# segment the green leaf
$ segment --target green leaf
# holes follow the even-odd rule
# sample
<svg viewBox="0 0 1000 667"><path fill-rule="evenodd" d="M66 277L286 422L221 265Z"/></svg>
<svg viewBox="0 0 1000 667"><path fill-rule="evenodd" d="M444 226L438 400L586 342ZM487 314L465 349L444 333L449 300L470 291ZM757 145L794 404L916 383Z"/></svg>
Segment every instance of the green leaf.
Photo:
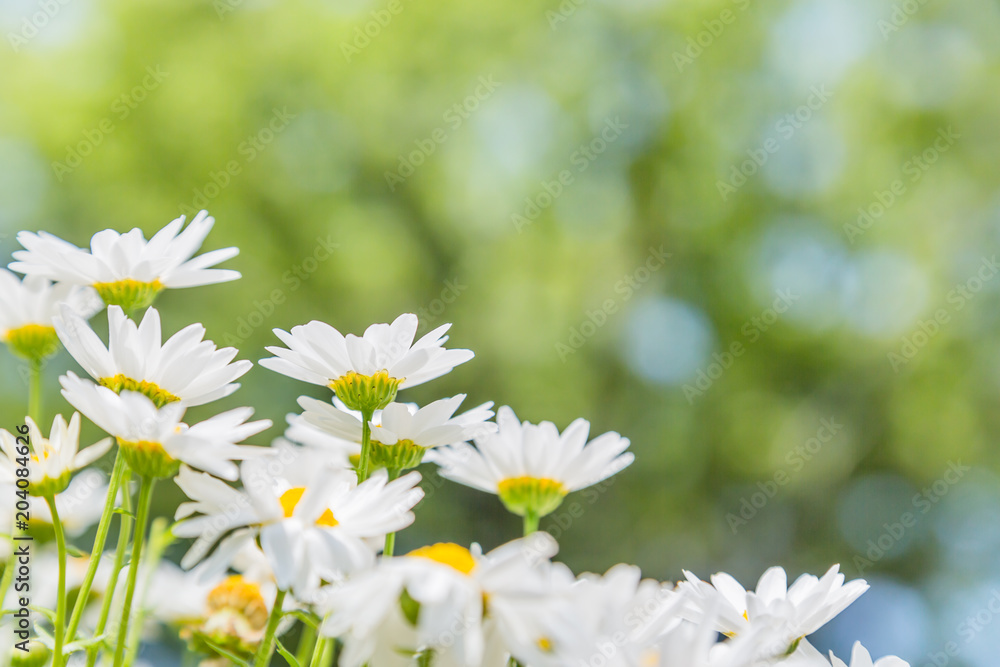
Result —
<svg viewBox="0 0 1000 667"><path fill-rule="evenodd" d="M318 629L320 624L320 620L318 616L301 610L294 610L283 614L283 616L294 616L300 620L305 624L315 629Z"/></svg>
<svg viewBox="0 0 1000 667"><path fill-rule="evenodd" d="M130 511L120 507L114 509L113 513L118 514L125 516L131 517L131 518L135 519L135 514Z"/></svg>
<svg viewBox="0 0 1000 667"><path fill-rule="evenodd" d="M70 544L66 544L66 550L69 555L75 557L85 557L90 558L91 554L80 549Z"/></svg>
<svg viewBox="0 0 1000 667"><path fill-rule="evenodd" d="M103 644L109 635L103 634L98 636L86 639L75 641L68 644L64 647L64 653L68 655L82 650L86 650L93 646L100 644Z"/></svg>
<svg viewBox="0 0 1000 667"><path fill-rule="evenodd" d="M56 612L45 608L37 607L33 605L29 605L29 609L42 615L46 617L49 621L54 626L56 622L57 616Z"/></svg>
<svg viewBox="0 0 1000 667"><path fill-rule="evenodd" d="M276 640L276 651L289 663L290 667L300 667L300 664L297 660L283 645L280 640Z"/></svg>
<svg viewBox="0 0 1000 667"><path fill-rule="evenodd" d="M250 667L248 662L239 656L209 640L203 638L203 641L210 647L219 654L227 658L232 662L239 667Z"/></svg>

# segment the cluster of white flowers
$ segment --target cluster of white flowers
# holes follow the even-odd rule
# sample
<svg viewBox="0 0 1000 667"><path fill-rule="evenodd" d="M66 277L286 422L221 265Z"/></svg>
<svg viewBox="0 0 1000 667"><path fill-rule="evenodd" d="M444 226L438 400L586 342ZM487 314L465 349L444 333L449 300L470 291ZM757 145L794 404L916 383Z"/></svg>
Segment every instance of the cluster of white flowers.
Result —
<svg viewBox="0 0 1000 667"><path fill-rule="evenodd" d="M44 597L53 610L36 619L36 635L19 664L94 664L102 653L116 667L133 664L148 624L173 628L205 665L268 665L276 651L291 665L499 667L515 663L525 667L843 667L846 662L819 654L806 638L858 598L868 587L864 580L847 581L836 565L819 578L805 574L788 586L784 569L771 568L751 591L723 572L704 582L688 571L678 584L642 579L638 567L619 563L603 575L575 574L554 559L559 546L538 524L571 492L597 484L633 463L628 440L614 431L590 438L590 422L579 418L560 432L555 424L521 422L511 408L487 402L460 413L464 393L421 406L396 401L398 391L442 377L474 356L470 350L445 348L447 324L417 339L418 317L409 313L353 336L318 320L275 333L282 343L260 366L330 390L327 401L302 395L283 435L267 447L241 443L271 426L269 420L251 421L252 408L231 409L194 424L185 421L186 410L230 395L253 364L205 339L205 327L194 323L164 340L154 299L162 289L203 285L239 278L238 272L208 268L237 254L235 247L194 256L214 222L203 211L185 228L181 217L146 241L140 231L97 233L86 251L46 233L22 233L11 269L25 274L23 281L0 269L0 338L36 366L62 344L84 371L61 376L62 395L79 413L56 417L48 439L38 430L38 402L26 422L33 455L20 454L17 435L0 430L0 485L31 495L32 530L55 534L56 550L45 555L61 575ZM421 498L419 464L436 464L442 477L494 495L523 522L524 536L486 553L476 544L437 543L395 556L395 534L411 524ZM148 521L154 481L171 477L188 499L177 508L174 525ZM78 535L96 522L97 535L90 559L69 556L64 532ZM893 656L874 661L859 643L850 657L850 667L896 667L907 664ZM111 437L80 450L81 414ZM192 539L180 568L160 558L173 539ZM107 308L108 343L87 323L104 302ZM110 479L91 467L117 443ZM0 600L11 606L9 560L0 583ZM110 525L118 521L118 546L105 552Z"/></svg>

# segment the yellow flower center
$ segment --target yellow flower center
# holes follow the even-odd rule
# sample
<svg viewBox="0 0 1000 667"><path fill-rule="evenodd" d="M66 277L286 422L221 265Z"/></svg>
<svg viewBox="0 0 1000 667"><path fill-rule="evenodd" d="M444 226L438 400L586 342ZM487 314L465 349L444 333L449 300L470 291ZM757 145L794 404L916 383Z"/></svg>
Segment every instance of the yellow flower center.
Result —
<svg viewBox="0 0 1000 667"><path fill-rule="evenodd" d="M551 640L547 637L542 636L536 641L537 647L544 652L549 653L553 651L553 645Z"/></svg>
<svg viewBox="0 0 1000 667"><path fill-rule="evenodd" d="M417 557L429 559L448 566L464 574L468 574L476 567L476 562L470 551L466 548L454 543L439 543L422 547L408 553L406 557Z"/></svg>
<svg viewBox="0 0 1000 667"><path fill-rule="evenodd" d="M257 584L245 580L242 576L237 575L229 577L211 591L207 598L207 608L210 616L225 611L231 611L246 619L251 629L256 630L263 630L266 626L269 614L266 603Z"/></svg>
<svg viewBox="0 0 1000 667"><path fill-rule="evenodd" d="M179 470L180 462L169 455L160 442L146 441L125 441L119 438L118 443L123 456L131 469L140 475L157 478L173 477Z"/></svg>
<svg viewBox="0 0 1000 667"><path fill-rule="evenodd" d="M159 409L170 403L181 400L179 397L161 388L157 384L144 380L135 380L120 373L112 377L101 378L98 382L100 385L111 389L117 393L128 390L138 392L148 397Z"/></svg>
<svg viewBox="0 0 1000 667"><path fill-rule="evenodd" d="M549 514L560 505L569 490L559 481L551 478L524 476L505 479L499 482L497 493L508 510L518 515L523 516L530 512L540 517Z"/></svg>
<svg viewBox="0 0 1000 667"><path fill-rule="evenodd" d="M305 493L305 487L293 487L284 492L280 497L279 501L282 507L285 519L293 516L295 508ZM339 523L335 518L331 510L327 508L316 521L316 525L328 527L336 527Z"/></svg>
<svg viewBox="0 0 1000 667"><path fill-rule="evenodd" d="M0 338L10 347L12 352L23 358L35 360L40 360L55 354L59 347L59 341L54 327L37 324L27 324L20 327L7 330Z"/></svg>
<svg viewBox="0 0 1000 667"><path fill-rule="evenodd" d="M385 369L368 376L352 371L332 380L328 385L335 393L349 408L366 413L381 409L385 407L394 400L399 386L406 378L392 378Z"/></svg>
<svg viewBox="0 0 1000 667"><path fill-rule="evenodd" d="M143 282L132 279L124 279L119 281L109 282L99 282L92 285L107 305L117 305L127 312L133 310L145 308L151 305L158 293L164 288L164 284L158 279L148 282Z"/></svg>

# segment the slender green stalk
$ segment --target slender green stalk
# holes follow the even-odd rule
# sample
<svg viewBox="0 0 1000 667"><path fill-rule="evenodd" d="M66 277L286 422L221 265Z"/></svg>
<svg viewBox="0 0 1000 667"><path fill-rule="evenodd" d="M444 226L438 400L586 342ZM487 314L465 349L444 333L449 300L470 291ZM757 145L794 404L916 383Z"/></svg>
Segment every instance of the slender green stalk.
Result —
<svg viewBox="0 0 1000 667"><path fill-rule="evenodd" d="M158 566L167 547L172 543L173 539L169 533L168 524L165 518L161 517L152 522L145 560L143 564L145 578L142 590L144 594L149 591ZM134 664L140 645L142 628L146 615L145 598L140 596L134 622L131 625L125 664L130 665Z"/></svg>
<svg viewBox="0 0 1000 667"><path fill-rule="evenodd" d="M317 638L317 629L308 624L304 624L303 628L297 648L295 657L299 665L303 665L306 659L314 649Z"/></svg>
<svg viewBox="0 0 1000 667"><path fill-rule="evenodd" d="M41 375L42 365L42 359L33 357L30 361L29 402L28 413L32 420L41 428L42 404L42 379Z"/></svg>
<svg viewBox="0 0 1000 667"><path fill-rule="evenodd" d="M107 623L116 588L119 575L123 567L127 547L131 536L133 521L131 514L131 497L128 488L131 474L126 465L122 477L121 487L124 491L122 495L122 511L118 539L113 566L106 587L100 615L95 630L94 637L99 636L104 633ZM88 658L87 667L94 667L99 653L99 646L94 646L88 649Z"/></svg>
<svg viewBox="0 0 1000 667"><path fill-rule="evenodd" d="M7 592L13 579L14 569L14 559L9 559L5 567L3 576L0 579L0 611L2 611L3 603L6 597ZM11 544L11 553L16 553L16 545L13 534L8 537Z"/></svg>
<svg viewBox="0 0 1000 667"><path fill-rule="evenodd" d="M134 534L124 601L118 632L117 644L115 652L114 667L120 667L124 664L125 650L132 607L138 573L149 515L153 488L156 480L144 475L140 477L140 486L137 507L136 525Z"/></svg>
<svg viewBox="0 0 1000 667"><path fill-rule="evenodd" d="M254 663L254 667L263 667L268 664L275 648L275 643L274 641L277 628L282 615L283 602L288 591L278 590L266 627L264 636L256 659Z"/></svg>
<svg viewBox="0 0 1000 667"><path fill-rule="evenodd" d="M320 667L323 663L323 658L327 652L330 640L326 638L321 637L315 645L309 667Z"/></svg>
<svg viewBox="0 0 1000 667"><path fill-rule="evenodd" d="M50 510L57 545L58 563L58 575L56 617L54 631L53 667L62 667L63 661L63 647L65 638L64 634L66 619L66 578L67 556L65 533L58 512L54 495L45 496L45 500Z"/></svg>
<svg viewBox="0 0 1000 667"><path fill-rule="evenodd" d="M373 416L373 410L362 410L363 433L362 434L362 449L357 469L358 483L360 484L369 478L369 462L372 450L370 421Z"/></svg>
<svg viewBox="0 0 1000 667"><path fill-rule="evenodd" d="M383 552L383 556L390 557L394 555L395 532L386 534ZM388 478L391 481L395 479L399 476L400 470L393 468L387 468Z"/></svg>
<svg viewBox="0 0 1000 667"><path fill-rule="evenodd" d="M79 591L70 620L66 635L69 641L74 641L76 632L89 596L101 559L114 512L114 506L123 479L126 473L126 465L124 459L119 449L116 457L103 512L100 520L92 549L89 566Z"/></svg>
<svg viewBox="0 0 1000 667"><path fill-rule="evenodd" d="M537 531L538 530L540 518L537 512L529 510L526 513L523 518L524 520L523 524L524 535L527 536Z"/></svg>

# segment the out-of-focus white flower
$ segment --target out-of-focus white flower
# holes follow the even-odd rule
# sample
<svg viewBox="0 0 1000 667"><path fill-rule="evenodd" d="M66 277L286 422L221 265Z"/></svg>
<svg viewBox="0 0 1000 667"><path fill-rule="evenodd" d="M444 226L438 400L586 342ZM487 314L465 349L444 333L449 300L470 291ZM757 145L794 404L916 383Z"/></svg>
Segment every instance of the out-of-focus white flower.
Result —
<svg viewBox="0 0 1000 667"><path fill-rule="evenodd" d="M44 437L39 428L30 417L25 417L31 454L25 458L18 453L18 437L4 429L0 429L0 447L6 456L0 458L0 483L13 484L17 478L16 471L23 466L19 461L27 459L29 491L34 496L53 496L65 490L69 484L73 472L85 467L105 454L113 444L111 438L106 438L80 451L79 442L81 421L79 413L74 413L68 424L61 414L54 419L48 439Z"/></svg>
<svg viewBox="0 0 1000 667"><path fill-rule="evenodd" d="M0 268L0 340L8 345L15 354L30 359L42 359L55 353L59 347L52 320L57 316L60 306L64 305L83 318L88 319L103 307L102 301L94 290L64 283L53 283L45 278L34 276L25 277L23 281L5 269Z"/></svg>
<svg viewBox="0 0 1000 667"><path fill-rule="evenodd" d="M868 650L859 642L855 643L852 650L850 665L835 656L831 650L828 659L804 639L793 654L776 663L783 667L910 667L907 662L895 656L887 656L873 662L872 658Z"/></svg>
<svg viewBox="0 0 1000 667"><path fill-rule="evenodd" d="M461 394L454 397L433 402L422 408L414 404L392 403L374 414L370 424L373 447L372 466L399 470L413 468L420 464L427 449L449 445L494 432L497 426L487 421L493 416L492 402L484 403L460 415L453 415L466 396ZM359 412L351 410L337 399L333 405L303 395L298 401L305 411L302 416L305 422L337 438L358 444L362 443L363 417Z"/></svg>
<svg viewBox="0 0 1000 667"><path fill-rule="evenodd" d="M731 576L725 573L717 573L711 577L711 584L700 580L688 571L683 572L687 580L678 584L687 601L682 615L693 621L700 621L711 614L716 620L718 630L731 635L738 635L751 629L757 624L761 623L774 627L772 635L776 644L771 652L779 655L801 638L814 632L841 612L868 589L868 585L862 578L848 582L835 564L821 578L803 574L788 588L785 570L780 567L769 568L760 578L755 591L748 591Z"/></svg>
<svg viewBox="0 0 1000 667"><path fill-rule="evenodd" d="M232 361L238 351L234 348L216 349L215 343L203 339L206 329L200 324L192 324L179 331L162 344L160 313L154 308L149 308L138 325L127 317L118 305L108 308L109 342L107 348L87 322L65 307L54 321L56 331L64 346L89 375L100 384L116 391L129 390L143 393L159 406L178 401L187 406L201 405L231 395L240 385L232 382L247 372L253 365L249 360Z"/></svg>
<svg viewBox="0 0 1000 667"><path fill-rule="evenodd" d="M602 576L586 573L580 576L572 591L575 605L590 636L595 638L592 654L585 661L587 665L597 663L620 667L648 664L656 659L655 642L671 628L682 622L678 612L683 601L672 585L658 582L650 579L642 580L639 567L619 563Z"/></svg>
<svg viewBox="0 0 1000 667"><path fill-rule="evenodd" d="M520 422L510 407L500 407L497 416L498 432L475 438L475 446L465 443L433 450L427 458L440 466L442 476L465 485L498 495L510 511L521 516L532 513L540 517L552 512L569 492L591 486L620 471L633 461L634 456L626 451L630 441L613 432L603 434L587 443L590 423L583 419L574 420L561 434L552 422L543 422L537 425Z"/></svg>
<svg viewBox="0 0 1000 667"><path fill-rule="evenodd" d="M239 254L238 248L232 247L211 251L192 259L214 224L214 219L205 211L200 211L183 231L185 217L181 216L168 224L147 241L140 229L135 228L124 235L108 228L92 236L89 252L46 232L20 232L16 238L25 249L13 253L14 260L8 268L23 274L42 277L76 285L93 286L107 305L118 305L128 310L147 307L162 289L191 287L235 280L241 276L237 271L208 268Z"/></svg>
<svg viewBox="0 0 1000 667"><path fill-rule="evenodd" d="M273 443L273 447L295 449L294 442L306 448L322 452L330 464L343 469L349 469L356 464L361 452L361 443L345 440L335 436L309 423L299 414L291 413L285 416L288 425L282 437L276 438Z"/></svg>
<svg viewBox="0 0 1000 667"><path fill-rule="evenodd" d="M98 426L117 438L118 444L130 467L140 475L155 477L167 477L175 474L181 462L229 480L237 479L238 469L231 461L270 454L267 448L236 445L241 441L270 427L270 420L247 422L253 413L252 408L238 408L217 415L192 426L182 423L185 405L175 402L159 408L146 396L135 391L123 391L119 394L69 373L61 378L63 397Z"/></svg>
<svg viewBox="0 0 1000 667"><path fill-rule="evenodd" d="M350 409L370 411L383 408L394 399L397 389L415 386L444 375L456 366L473 358L473 352L465 349L447 349L443 347L450 324L439 327L414 342L418 324L416 314L402 314L391 324L372 324L361 337L351 334L344 335L328 324L316 321L293 327L290 333L279 329L273 331L288 348L266 347L275 357L260 360L261 365L274 371L305 382L330 387Z"/></svg>
<svg viewBox="0 0 1000 667"><path fill-rule="evenodd" d="M548 562L557 549L554 541L546 533L511 542L483 555L476 544L471 550L449 542L416 549L403 557L383 558L376 567L356 574L343 583L323 590L321 607L329 613L320 632L345 640L341 666L356 667L366 662L381 665L403 665L421 651L434 651L434 663L451 667L506 664L508 653L528 665L574 664L588 638L575 613L571 599L572 575Z"/></svg>
<svg viewBox="0 0 1000 667"><path fill-rule="evenodd" d="M242 490L237 490L210 476L183 468L175 481L192 501L181 505L174 518L187 519L174 528L177 536L198 538L181 562L187 569L201 561L212 546L229 530L238 529L224 539L205 563L206 571L223 571L246 543L257 538L272 567L278 588L305 593L316 588L321 580L338 581L345 573L370 566L374 559L374 545L381 543L386 534L406 528L413 520L412 508L424 494L416 485L420 479L419 473L411 473L391 482L384 471L379 471L359 486L353 473L332 466L296 464L274 466L275 460L266 458L243 462L241 469Z"/></svg>

